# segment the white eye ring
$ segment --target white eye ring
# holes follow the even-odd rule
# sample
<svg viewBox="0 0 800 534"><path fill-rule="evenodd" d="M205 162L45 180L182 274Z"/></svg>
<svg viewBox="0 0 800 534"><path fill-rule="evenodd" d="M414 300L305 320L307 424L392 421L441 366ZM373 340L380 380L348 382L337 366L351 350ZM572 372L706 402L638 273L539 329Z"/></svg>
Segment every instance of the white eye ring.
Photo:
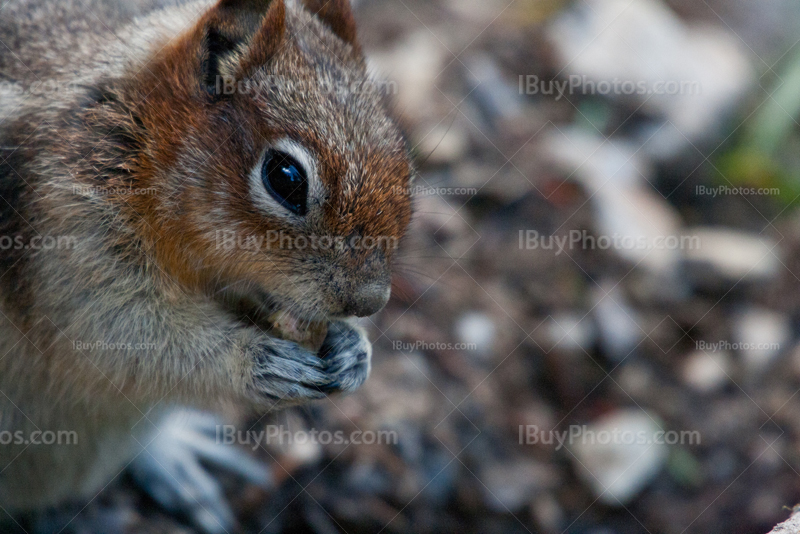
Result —
<svg viewBox="0 0 800 534"><path fill-rule="evenodd" d="M318 171L317 161L310 151L300 144L288 138L281 138L264 150L260 156L256 165L251 171L249 178L250 192L253 203L259 208L270 215L277 216L288 219L298 219L303 217L293 213L274 198L266 189L262 180L262 168L267 151L272 150L288 154L302 166L308 183L308 201L309 213L315 204L319 204L324 197L324 189Z"/></svg>

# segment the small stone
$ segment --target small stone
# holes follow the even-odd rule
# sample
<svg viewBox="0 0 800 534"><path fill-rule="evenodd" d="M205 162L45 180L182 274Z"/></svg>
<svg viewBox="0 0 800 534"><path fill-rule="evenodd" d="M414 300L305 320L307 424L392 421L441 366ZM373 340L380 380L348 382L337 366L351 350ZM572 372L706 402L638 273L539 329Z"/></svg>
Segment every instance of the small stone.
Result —
<svg viewBox="0 0 800 534"><path fill-rule="evenodd" d="M611 284L603 283L595 293L596 306L591 311L598 327L600 344L607 357L616 361L622 361L632 353L644 338L644 332L640 326L641 320L638 313L630 306L621 291Z"/></svg>
<svg viewBox="0 0 800 534"><path fill-rule="evenodd" d="M624 506L637 496L660 472L668 457L668 446L662 443L653 443L660 428L650 415L639 409L625 409L609 415L587 426L571 447L578 472L600 501L611 506Z"/></svg>
<svg viewBox="0 0 800 534"><path fill-rule="evenodd" d="M473 312L461 316L457 321L455 327L457 336L460 342L468 348L467 350L475 350L478 354L485 355L491 353L494 345L496 327L493 321L488 315L477 312Z"/></svg>
<svg viewBox="0 0 800 534"><path fill-rule="evenodd" d="M634 105L638 102L643 113L656 119L651 130L643 131L639 137L644 146L643 153L662 160L672 158L684 150L691 150L698 141L720 134L725 116L733 111L755 82L754 69L737 36L723 27L717 28L706 25L687 25L661 0L586 0L576 3L553 20L546 33L553 46L564 78L572 84L567 92L570 99L593 94Z"/></svg>
<svg viewBox="0 0 800 534"><path fill-rule="evenodd" d="M697 391L703 393L709 393L719 389L728 382L733 371L731 357L728 352L715 352L697 351L688 356L681 371L683 381Z"/></svg>
<svg viewBox="0 0 800 534"><path fill-rule="evenodd" d="M572 176L592 193L609 185L615 188L628 188L638 185L647 184L648 177L653 173L652 166L636 153L636 148L628 143L604 138L577 128L558 128L542 134L541 154L545 159L558 167L564 172Z"/></svg>
<svg viewBox="0 0 800 534"><path fill-rule="evenodd" d="M776 526L769 534L795 534L800 531L800 508L796 505L792 511L790 517L784 522Z"/></svg>
<svg viewBox="0 0 800 534"><path fill-rule="evenodd" d="M639 268L645 268L665 279L672 278L681 258L679 237L682 232L680 215L647 183L653 173L652 168L638 155L635 148L623 142L613 141L575 129L567 129L549 133L541 144L543 157L582 185L590 196L596 216L596 232L588 238L579 239L578 246L595 250L610 250Z"/></svg>
<svg viewBox="0 0 800 534"><path fill-rule="evenodd" d="M769 239L728 229L708 228L695 228L687 232L689 246L685 248L685 257L691 278L696 285L708 289L720 288L720 277L726 282L756 281L773 279L779 271L780 262L776 243Z"/></svg>
<svg viewBox="0 0 800 534"><path fill-rule="evenodd" d="M734 346L742 356L745 364L749 371L756 373L766 370L791 340L791 328L789 319L783 315L770 310L755 308L751 308L739 314L734 318L732 328L735 338Z"/></svg>

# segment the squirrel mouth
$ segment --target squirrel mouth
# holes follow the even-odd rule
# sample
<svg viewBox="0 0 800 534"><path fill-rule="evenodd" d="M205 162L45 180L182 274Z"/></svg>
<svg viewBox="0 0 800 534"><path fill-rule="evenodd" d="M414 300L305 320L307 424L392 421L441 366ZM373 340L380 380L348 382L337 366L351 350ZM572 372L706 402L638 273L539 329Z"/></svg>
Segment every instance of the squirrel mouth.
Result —
<svg viewBox="0 0 800 534"><path fill-rule="evenodd" d="M296 343L313 352L319 352L327 333L330 320L310 320L299 316L277 303L270 295L262 291L254 291L247 294L231 291L227 291L222 294L220 299L223 305L236 316L238 320L246 324L255 326L278 338Z"/></svg>

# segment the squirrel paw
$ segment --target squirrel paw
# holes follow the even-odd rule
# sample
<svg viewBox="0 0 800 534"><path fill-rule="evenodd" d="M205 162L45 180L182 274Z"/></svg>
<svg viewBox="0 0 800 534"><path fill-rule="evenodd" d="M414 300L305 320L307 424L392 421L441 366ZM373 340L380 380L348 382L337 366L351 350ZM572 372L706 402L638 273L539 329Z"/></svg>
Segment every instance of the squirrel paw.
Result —
<svg viewBox="0 0 800 534"><path fill-rule="evenodd" d="M348 393L354 391L360 387L370 375L372 346L365 333L361 328L344 321L338 321L330 324L328 332L319 354L324 364L324 368L331 381L321 389L326 393L344 392Z"/></svg>
<svg viewBox="0 0 800 534"><path fill-rule="evenodd" d="M268 399L273 406L280 404L306 400L320 399L326 396L322 388L330 383L331 379L325 371L323 362L316 353L308 350L296 343L280 339L270 337L256 349L254 373L254 387L256 395L259 399Z"/></svg>
<svg viewBox="0 0 800 534"><path fill-rule="evenodd" d="M243 451L229 445L223 445L215 437L219 422L213 415L187 410L175 410L159 426L159 432L153 440L146 444L144 450L129 467L129 472L136 483L161 506L171 513L184 516L203 533L218 534L234 531L236 521L219 484L204 468L202 463L210 464L230 472L253 484L265 487L271 486L271 477L267 468Z"/></svg>
<svg viewBox="0 0 800 534"><path fill-rule="evenodd" d="M330 324L327 335L318 354L312 352L293 342L280 339L270 338L268 342L261 346L256 356L255 377L255 387L260 398L266 397L274 402L321 399L326 395L338 392L351 392L357 389L368 377L370 370L371 345L363 330L344 321L337 321Z"/></svg>

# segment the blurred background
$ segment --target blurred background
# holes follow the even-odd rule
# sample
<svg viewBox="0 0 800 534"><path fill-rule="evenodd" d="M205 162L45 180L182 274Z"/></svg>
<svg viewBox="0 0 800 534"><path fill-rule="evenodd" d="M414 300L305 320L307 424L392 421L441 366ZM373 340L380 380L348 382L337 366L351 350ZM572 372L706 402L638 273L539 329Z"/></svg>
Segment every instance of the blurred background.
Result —
<svg viewBox="0 0 800 534"><path fill-rule="evenodd" d="M255 420L240 428L384 433L382 443L323 443L321 439L258 446L256 453L273 467L274 487L266 492L222 477L245 532L378 533L764 533L789 516L788 508L800 501L800 175L800 4L795 0L362 0L356 4L361 34L372 68L386 81L418 158L415 222L396 275L392 303L367 324L376 343L372 377L359 393ZM100 515L111 506L136 517L141 532L182 532L189 528L158 512L123 478L84 511Z"/></svg>

